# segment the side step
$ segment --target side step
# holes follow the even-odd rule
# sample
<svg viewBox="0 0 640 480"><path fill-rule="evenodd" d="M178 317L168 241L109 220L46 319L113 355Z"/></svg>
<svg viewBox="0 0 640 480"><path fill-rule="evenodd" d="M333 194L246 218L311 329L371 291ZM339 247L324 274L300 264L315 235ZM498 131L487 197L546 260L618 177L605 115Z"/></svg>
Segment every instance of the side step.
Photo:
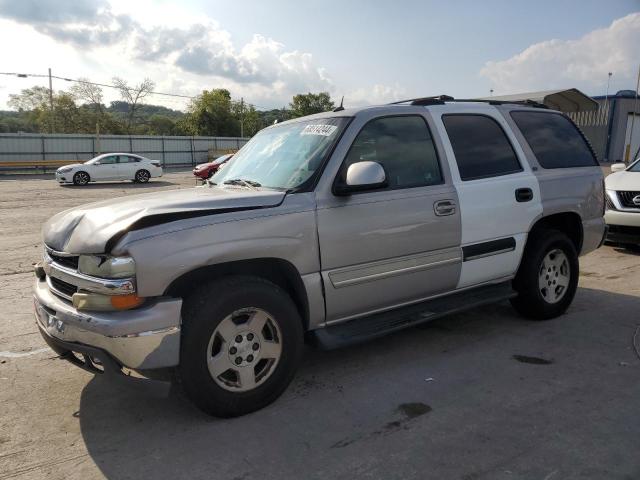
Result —
<svg viewBox="0 0 640 480"><path fill-rule="evenodd" d="M317 329L311 332L319 346L326 349L332 349L367 341L401 329L427 322L444 316L515 297L517 293L512 289L510 280L508 281L448 295L405 307L372 315Z"/></svg>

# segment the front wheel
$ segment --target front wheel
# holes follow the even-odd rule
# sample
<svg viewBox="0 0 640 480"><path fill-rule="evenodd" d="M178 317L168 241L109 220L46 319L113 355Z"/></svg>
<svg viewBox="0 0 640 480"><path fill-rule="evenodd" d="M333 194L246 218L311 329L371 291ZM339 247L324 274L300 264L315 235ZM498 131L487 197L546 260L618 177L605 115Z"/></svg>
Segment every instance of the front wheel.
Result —
<svg viewBox="0 0 640 480"><path fill-rule="evenodd" d="M217 281L205 285L186 298L183 309L183 323L180 364L177 370L178 379L188 397L202 410L211 415L222 417L231 417L241 415L260 409L277 399L293 379L301 356L303 335L301 318L293 301L281 288L261 278L237 276Z"/></svg>
<svg viewBox="0 0 640 480"><path fill-rule="evenodd" d="M83 186L88 184L90 180L90 178L89 174L83 171L78 171L73 177L73 183L78 186Z"/></svg>
<svg viewBox="0 0 640 480"><path fill-rule="evenodd" d="M564 234L555 230L545 230L536 232L529 238L520 267L514 282L514 287L518 294L511 302L515 309L525 317L540 320L550 319L558 316L565 312L573 300L577 288L579 273L579 264L576 250L571 240Z"/></svg>
<svg viewBox="0 0 640 480"><path fill-rule="evenodd" d="M140 170L136 172L134 181L138 183L145 183L149 181L150 177L150 173L146 170Z"/></svg>

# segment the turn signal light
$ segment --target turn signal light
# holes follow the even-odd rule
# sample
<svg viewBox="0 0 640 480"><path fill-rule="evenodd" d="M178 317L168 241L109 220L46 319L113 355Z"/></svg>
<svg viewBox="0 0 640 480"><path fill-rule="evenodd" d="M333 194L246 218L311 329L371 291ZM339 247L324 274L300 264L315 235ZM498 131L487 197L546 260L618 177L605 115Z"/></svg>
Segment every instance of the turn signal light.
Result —
<svg viewBox="0 0 640 480"><path fill-rule="evenodd" d="M141 305L143 303L144 299L134 294L124 295L111 296L111 305L115 308L119 310L124 310L134 308Z"/></svg>
<svg viewBox="0 0 640 480"><path fill-rule="evenodd" d="M144 303L144 298L138 296L134 294L122 295L112 295L114 296L83 292L81 293L75 293L72 298L74 307L79 310L94 311L107 311L128 310L139 306Z"/></svg>

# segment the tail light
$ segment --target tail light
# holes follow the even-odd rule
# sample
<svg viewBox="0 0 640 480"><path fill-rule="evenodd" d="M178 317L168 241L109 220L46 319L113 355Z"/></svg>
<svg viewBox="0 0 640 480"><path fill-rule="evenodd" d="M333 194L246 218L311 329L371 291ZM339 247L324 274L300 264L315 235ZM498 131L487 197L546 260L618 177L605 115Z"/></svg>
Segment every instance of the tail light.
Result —
<svg viewBox="0 0 640 480"><path fill-rule="evenodd" d="M161 167L161 163L158 161L150 161L152 162L150 163L156 167Z"/></svg>

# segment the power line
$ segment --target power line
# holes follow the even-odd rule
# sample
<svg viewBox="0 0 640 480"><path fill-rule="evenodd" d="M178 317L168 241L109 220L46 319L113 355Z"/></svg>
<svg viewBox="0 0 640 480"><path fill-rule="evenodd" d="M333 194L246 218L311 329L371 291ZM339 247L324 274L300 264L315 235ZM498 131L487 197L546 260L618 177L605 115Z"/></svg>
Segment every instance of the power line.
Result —
<svg viewBox="0 0 640 480"><path fill-rule="evenodd" d="M121 90L121 87L114 85L88 81L57 76L51 74L51 78L65 81L92 85ZM48 78L50 75L42 74L19 73L11 72L0 72L0 75L15 76L21 78L35 77L40 78ZM151 91L150 94L191 99L196 98L195 96L191 96L178 94ZM129 90L136 90L133 88L126 88Z"/></svg>
<svg viewBox="0 0 640 480"><path fill-rule="evenodd" d="M45 74L22 73L14 72L0 72L0 75L13 76L21 78L35 77L38 78L53 78L65 81L98 86L108 88L112 88L120 91L122 88L112 84L93 82L86 80L75 79ZM151 91L150 94L155 95L188 99L194 99L198 96L192 96L179 94ZM268 110L272 110L266 107L253 104L246 104L258 109ZM135 91L135 88L128 87L128 91Z"/></svg>

